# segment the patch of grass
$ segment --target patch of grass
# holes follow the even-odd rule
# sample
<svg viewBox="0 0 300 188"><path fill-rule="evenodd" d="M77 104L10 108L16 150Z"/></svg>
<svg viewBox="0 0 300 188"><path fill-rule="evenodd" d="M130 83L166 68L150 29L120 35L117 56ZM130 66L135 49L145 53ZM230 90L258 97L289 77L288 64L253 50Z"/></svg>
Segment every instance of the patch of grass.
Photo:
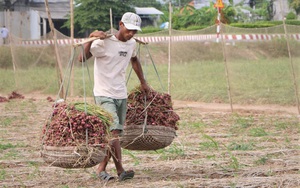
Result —
<svg viewBox="0 0 300 188"><path fill-rule="evenodd" d="M1 171L0 169L0 180L5 180L6 176L6 172L3 168Z"/></svg>
<svg viewBox="0 0 300 188"><path fill-rule="evenodd" d="M69 186L67 185L63 185L59 187L63 188L69 188Z"/></svg>
<svg viewBox="0 0 300 188"><path fill-rule="evenodd" d="M201 122L198 121L196 122L191 122L190 126L193 128L197 129L198 130L203 130L201 129L205 128L206 124L204 122L200 121Z"/></svg>
<svg viewBox="0 0 300 188"><path fill-rule="evenodd" d="M228 164L224 165L220 165L221 168L226 171L231 172L232 170L237 171L241 168L241 165L237 157L228 150L227 149L227 153L225 154L226 153L222 154L226 157L228 156L227 154L229 154L229 160Z"/></svg>
<svg viewBox="0 0 300 188"><path fill-rule="evenodd" d="M268 177L273 176L276 174L272 169L269 169L266 174Z"/></svg>
<svg viewBox="0 0 300 188"><path fill-rule="evenodd" d="M255 164L259 165L263 165L267 163L268 159L268 157L264 156L254 162Z"/></svg>
<svg viewBox="0 0 300 188"><path fill-rule="evenodd" d="M182 157L185 156L184 147L183 145L180 145L176 143L172 143L172 144L165 148L160 149L153 151L148 151L149 154L158 154L160 159L164 160L167 160L174 159L178 157Z"/></svg>
<svg viewBox="0 0 300 188"><path fill-rule="evenodd" d="M40 172L37 166L36 166L33 172L29 173L27 177L29 179L33 179L39 176L40 174Z"/></svg>
<svg viewBox="0 0 300 188"><path fill-rule="evenodd" d="M268 133L262 128L253 128L249 130L249 135L255 137L260 137L268 135Z"/></svg>
<svg viewBox="0 0 300 188"><path fill-rule="evenodd" d="M215 159L216 157L216 155L207 155L206 158L209 159Z"/></svg>
<svg viewBox="0 0 300 188"><path fill-rule="evenodd" d="M230 132L235 134L240 133L246 132L245 131L246 129L254 125L254 118L251 116L247 117L238 115L239 114L235 114L233 117L233 124L229 130Z"/></svg>
<svg viewBox="0 0 300 188"><path fill-rule="evenodd" d="M235 158L235 156L231 154L230 157L231 160L230 161L229 167L237 171L240 167L240 164L237 158L236 156Z"/></svg>
<svg viewBox="0 0 300 188"><path fill-rule="evenodd" d="M39 165L40 164L36 161L28 161L27 164L28 162L29 166L38 167Z"/></svg>
<svg viewBox="0 0 300 188"><path fill-rule="evenodd" d="M16 159L20 157L20 152L15 149L11 149L9 150L2 155L4 156L0 158L2 160Z"/></svg>
<svg viewBox="0 0 300 188"><path fill-rule="evenodd" d="M253 125L254 121L254 118L252 116L246 117L244 117L237 115L235 119L235 125L241 127L239 128L245 129Z"/></svg>
<svg viewBox="0 0 300 188"><path fill-rule="evenodd" d="M274 126L275 126L277 130L281 130L296 129L300 130L300 124L298 120L297 119L295 120L291 119L291 121L285 121L279 120L274 122Z"/></svg>
<svg viewBox="0 0 300 188"><path fill-rule="evenodd" d="M157 150L156 153L160 154L160 158L164 160L176 159L177 157L181 157L185 156L184 147L184 146L173 143L169 147Z"/></svg>
<svg viewBox="0 0 300 188"><path fill-rule="evenodd" d="M214 149L218 150L219 149L219 145L217 141L214 140L211 136L204 134L203 133L203 138L209 141L201 142L198 144L200 145L199 148L203 150L206 149Z"/></svg>
<svg viewBox="0 0 300 188"><path fill-rule="evenodd" d="M4 150L13 148L20 147L18 145L14 145L10 143L6 144L1 144L0 142L0 150Z"/></svg>
<svg viewBox="0 0 300 188"><path fill-rule="evenodd" d="M126 149L122 149L122 151L123 155L127 155L133 159L134 161L134 165L139 165L140 163L140 159L133 154L135 153L131 151Z"/></svg>
<svg viewBox="0 0 300 188"><path fill-rule="evenodd" d="M238 150L242 151L253 150L254 148L254 144L252 143L246 143L242 142L242 143L233 142L229 144L230 145L226 147L230 150Z"/></svg>
<svg viewBox="0 0 300 188"><path fill-rule="evenodd" d="M13 118L7 117L0 117L0 126L1 126L5 127L10 126L13 121Z"/></svg>
<svg viewBox="0 0 300 188"><path fill-rule="evenodd" d="M209 141L205 141L207 142L200 142L199 144L199 148L202 150L209 150L218 149L218 145L217 147L216 143Z"/></svg>

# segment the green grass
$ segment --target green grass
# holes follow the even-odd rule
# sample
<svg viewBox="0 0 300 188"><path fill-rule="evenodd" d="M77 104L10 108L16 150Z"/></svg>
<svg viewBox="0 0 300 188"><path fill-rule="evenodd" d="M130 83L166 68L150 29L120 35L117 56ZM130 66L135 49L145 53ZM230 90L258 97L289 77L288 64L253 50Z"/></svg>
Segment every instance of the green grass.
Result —
<svg viewBox="0 0 300 188"><path fill-rule="evenodd" d="M241 143L237 142L233 142L229 144L228 149L231 150L237 150L242 151L253 150L255 146L254 145L253 143L244 142L242 141Z"/></svg>
<svg viewBox="0 0 300 188"><path fill-rule="evenodd" d="M253 128L249 130L249 135L255 137L259 137L266 136L269 134L262 128Z"/></svg>
<svg viewBox="0 0 300 188"><path fill-rule="evenodd" d="M6 150L7 149L19 147L18 145L14 145L10 143L6 144L1 144L0 142L0 152L2 150Z"/></svg>
<svg viewBox="0 0 300 188"><path fill-rule="evenodd" d="M221 50L217 45L205 46L197 45L194 43L182 44L186 48L192 48L199 49L199 51L190 49L188 52L176 47L176 53L173 53L170 69L166 60L166 46L149 47L156 53L152 54L156 61L161 59L161 62L152 64L152 60L145 53L143 48L141 61L146 79L151 86L157 91L166 92L170 91L173 99L198 101L207 102L218 102L229 103L231 99L234 104L271 104L292 105L296 105L295 87L291 69L290 59L286 56L285 50L274 52L279 49L270 49L272 45L255 45L253 54L251 58L251 53L245 53L250 44L244 44L228 47L226 63L219 56ZM58 94L59 88L57 71L54 67L52 60L48 55L43 58L37 64L26 62L24 66L18 66L15 72L10 68L0 68L0 94L7 95L13 91L18 91L25 94L37 91L46 94ZM74 76L70 79L69 70L63 69L64 91L68 88L71 79L74 84L74 96L83 96L85 91L87 96L92 96L93 78L93 63L90 59L87 64L88 69L76 63L74 69ZM128 89L129 91L138 85L138 80L133 70L128 80ZM294 56L293 61L296 82L296 86L300 86L300 79L298 76L300 69L296 63L300 59ZM25 55L24 61L33 61L29 55ZM234 50L238 50L241 46L245 48L243 51L234 53ZM261 54L269 54L275 58L269 58ZM63 67L69 62L66 56ZM212 54L210 58L206 58L206 54ZM129 75L131 68L129 65L127 73ZM266 48L266 52L261 52L262 48ZM5 62L1 60L0 67ZM47 64L46 58L49 58L49 63ZM273 54L282 54L278 57ZM226 74L226 67L228 71L228 77ZM218 56L215 60L213 55ZM167 75L170 70L170 77Z"/></svg>

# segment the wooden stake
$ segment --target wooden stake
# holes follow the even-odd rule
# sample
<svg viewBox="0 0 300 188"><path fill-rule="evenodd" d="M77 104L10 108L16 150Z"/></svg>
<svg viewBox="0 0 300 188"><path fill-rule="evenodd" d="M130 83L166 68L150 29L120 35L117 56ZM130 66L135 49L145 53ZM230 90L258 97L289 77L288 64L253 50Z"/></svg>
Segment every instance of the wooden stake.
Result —
<svg viewBox="0 0 300 188"><path fill-rule="evenodd" d="M74 41L74 21L73 4L73 0L70 0L70 29L71 45L71 53L72 55L73 46L72 48ZM72 64L71 69L71 77L70 81L71 79L70 88L70 96L74 96L74 64Z"/></svg>
<svg viewBox="0 0 300 188"><path fill-rule="evenodd" d="M59 94L60 98L64 98L64 89L62 84L63 80L62 66L60 57L58 49L57 38L54 25L52 20L50 11L49 9L48 0L45 0L45 5L46 11L48 15L48 19L51 31L53 35L54 45L56 57L57 64L57 68L59 79L59 87L62 86Z"/></svg>
<svg viewBox="0 0 300 188"><path fill-rule="evenodd" d="M169 3L169 38L168 53L168 94L171 95L171 88L170 90L171 84L170 84L171 82L171 36L172 36L171 32L172 24L171 25L172 19L172 6L170 1Z"/></svg>

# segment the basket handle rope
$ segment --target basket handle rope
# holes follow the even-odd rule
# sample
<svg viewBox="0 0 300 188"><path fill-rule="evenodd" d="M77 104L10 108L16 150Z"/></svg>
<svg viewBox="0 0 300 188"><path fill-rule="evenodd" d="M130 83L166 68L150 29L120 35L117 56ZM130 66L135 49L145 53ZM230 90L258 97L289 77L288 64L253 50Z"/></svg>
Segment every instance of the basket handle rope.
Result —
<svg viewBox="0 0 300 188"><path fill-rule="evenodd" d="M86 64L86 60L87 58L85 53L83 53L84 52L84 48L83 44L84 44L88 41L85 41L81 43L73 46L71 53L71 57L70 58L67 66L65 72L62 82L61 82L57 96L57 99L54 104L55 107L59 100L60 99L59 94L61 91L66 81L67 83L66 92L64 97L64 101L66 101L70 84L70 83L72 68L74 64L74 60L76 48L81 45L83 56L84 62L82 62L82 71L83 77L82 75L84 94L84 103L86 104L86 89L84 69L86 66L90 82L92 83L91 76L87 65ZM86 144L88 144L88 129L86 129ZM47 131L49 127L48 122L46 125L46 131ZM45 137L43 137L42 140L42 146L44 143ZM51 115L49 120L47 121L50 122L51 122L52 118L52 115ZM87 105L85 105L85 113L87 113L87 109L86 107ZM92 41L96 39L94 37Z"/></svg>
<svg viewBox="0 0 300 188"><path fill-rule="evenodd" d="M145 117L143 126L142 133L138 136L135 138L129 143L125 146L124 146L125 148L131 145L132 144L134 144L136 140L142 137L144 137L144 134L148 132L148 130L146 128L147 124L147 120L148 116L147 111L148 108L154 100L158 94L157 92L156 94L153 98L149 103L146 107L146 105L146 95L145 98L145 108L140 114L144 113L145 111Z"/></svg>
<svg viewBox="0 0 300 188"><path fill-rule="evenodd" d="M53 106L56 107L56 105L58 102L60 98L59 95L61 93L63 86L64 83L67 78L68 74L67 75L68 71L69 70L73 69L70 67L72 67L75 54L74 51L75 51L73 47L72 49L71 56L68 63L66 70L66 71L63 78L60 86L59 89L57 96L57 100L55 100L55 102ZM52 122L53 113L47 121L46 119L46 132L47 132L50 125L51 120ZM43 147L45 139L45 136L44 135L42 139L42 143L41 147ZM66 100L66 96L67 96L68 88L66 91L66 95L65 94L64 100ZM67 82L70 82L70 77L69 75L69 81ZM69 87L69 84L68 85Z"/></svg>

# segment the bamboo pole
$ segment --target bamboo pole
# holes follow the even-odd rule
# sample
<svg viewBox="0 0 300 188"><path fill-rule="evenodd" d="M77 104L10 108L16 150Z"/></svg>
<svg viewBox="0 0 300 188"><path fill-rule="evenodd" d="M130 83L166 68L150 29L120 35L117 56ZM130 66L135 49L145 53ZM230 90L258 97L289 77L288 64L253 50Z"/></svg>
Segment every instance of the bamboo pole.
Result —
<svg viewBox="0 0 300 188"><path fill-rule="evenodd" d="M171 31L172 25L171 26L172 20L172 5L170 1L169 4L169 37L168 52L168 94L171 95L171 35L172 35Z"/></svg>
<svg viewBox="0 0 300 188"><path fill-rule="evenodd" d="M221 45L222 45L223 60L225 67L225 74L227 82L227 91L230 104L231 112L233 112L232 96L231 95L231 87L229 75L227 60L226 55L225 41L224 40L222 28L220 30L220 35L222 43ZM221 22L220 25L221 26L222 26Z"/></svg>
<svg viewBox="0 0 300 188"><path fill-rule="evenodd" d="M113 34L113 27L112 14L112 9L110 7L110 27L111 25L110 33Z"/></svg>
<svg viewBox="0 0 300 188"><path fill-rule="evenodd" d="M10 32L8 35L9 43L11 54L13 67L14 73L15 86L18 88L19 84L18 83L18 79L16 77L16 63L15 56L14 56L12 44L15 41L12 39L12 35ZM11 22L6 20L11 20L10 15L10 13L9 8L8 10L4 10L5 18L5 24L7 28L8 26L9 31L11 31ZM7 24L8 23L10 24Z"/></svg>
<svg viewBox="0 0 300 188"><path fill-rule="evenodd" d="M73 0L70 0L70 29L71 45L71 53L72 55L73 46L72 48L74 41L74 15L73 8L74 8L73 4ZM74 96L74 67L72 63L71 70L71 75L70 92L70 96Z"/></svg>
<svg viewBox="0 0 300 188"><path fill-rule="evenodd" d="M74 43L73 46L76 47L80 46L86 43L91 42L95 40L100 39L99 37L91 37L89 38L88 38L84 40L77 43ZM107 34L106 37L107 38L111 37L113 35L111 34Z"/></svg>
<svg viewBox="0 0 300 188"><path fill-rule="evenodd" d="M49 8L48 0L45 0L45 5L46 11L48 15L48 19L51 31L53 35L54 45L56 57L57 65L57 70L59 78L58 80L59 84L59 86L62 86L59 95L62 98L64 98L64 89L62 83L63 82L62 67L61 61L58 49L57 38L55 28L52 20L51 15Z"/></svg>
<svg viewBox="0 0 300 188"><path fill-rule="evenodd" d="M283 14L282 1L280 1L280 5L282 13L283 19L283 24L285 36L287 46L288 50L289 57L291 69L293 80L294 88L295 92L295 96L297 104L298 114L300 114L299 100L298 93L298 89L297 84L295 71L292 57L290 48L289 39L287 32L285 20L286 19L284 15Z"/></svg>

